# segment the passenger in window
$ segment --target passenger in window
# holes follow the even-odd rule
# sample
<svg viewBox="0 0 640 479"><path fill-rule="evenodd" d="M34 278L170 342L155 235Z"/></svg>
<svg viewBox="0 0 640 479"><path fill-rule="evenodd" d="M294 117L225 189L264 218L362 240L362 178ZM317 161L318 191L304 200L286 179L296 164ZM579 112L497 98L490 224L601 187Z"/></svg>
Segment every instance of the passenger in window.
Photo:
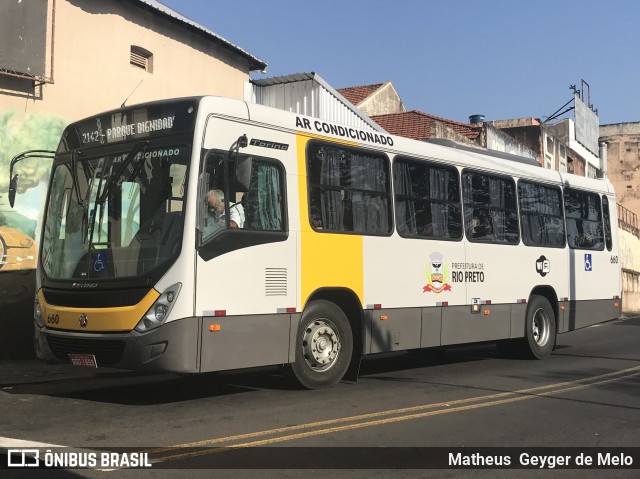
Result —
<svg viewBox="0 0 640 479"><path fill-rule="evenodd" d="M322 230L323 228L323 224L321 218L317 215L312 215L311 220L311 224L314 229L318 230Z"/></svg>
<svg viewBox="0 0 640 479"><path fill-rule="evenodd" d="M587 232L588 233L578 233L575 237L574 243L576 247L583 248L594 248L594 237L591 233Z"/></svg>
<svg viewBox="0 0 640 479"><path fill-rule="evenodd" d="M480 217L474 218L473 225L473 238L483 238L490 237L493 232L491 221L488 216L484 216Z"/></svg>
<svg viewBox="0 0 640 479"><path fill-rule="evenodd" d="M226 222L224 193L219 189L213 189L208 192L207 201L209 206L208 225L209 226L217 225L222 228L226 227ZM229 209L230 213L229 224L232 229L244 228L245 216L244 208L241 203L232 203Z"/></svg>
<svg viewBox="0 0 640 479"><path fill-rule="evenodd" d="M434 237L434 230L433 223L427 223L422 229L421 236L428 237Z"/></svg>

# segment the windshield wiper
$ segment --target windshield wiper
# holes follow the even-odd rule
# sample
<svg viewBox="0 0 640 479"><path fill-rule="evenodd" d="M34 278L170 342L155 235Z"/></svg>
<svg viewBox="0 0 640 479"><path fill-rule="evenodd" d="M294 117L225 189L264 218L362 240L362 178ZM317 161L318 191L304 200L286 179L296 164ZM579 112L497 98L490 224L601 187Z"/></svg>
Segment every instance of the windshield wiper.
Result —
<svg viewBox="0 0 640 479"><path fill-rule="evenodd" d="M102 205L109 196L114 186L118 185L121 178L128 166L132 163L136 156L142 148L142 153L139 158L143 160L149 142L148 140L144 140L135 145L123 161L120 167L114 175L110 176L105 184L104 189L96 200L96 204ZM139 171L139 167L134 171Z"/></svg>
<svg viewBox="0 0 640 479"><path fill-rule="evenodd" d="M78 176L77 164L78 160L78 156L80 156L80 152L76 150L72 152L71 159L71 174L73 181L74 188L76 193L76 197L78 205L84 208L86 203L80 196L80 192Z"/></svg>
<svg viewBox="0 0 640 479"><path fill-rule="evenodd" d="M87 242L88 222L88 207L89 203L87 198L83 199L80 193L80 186L78 176L79 173L78 168L78 161L82 151L74 150L71 155L71 164L70 171L73 183L73 190L74 188L77 203L82 209L82 213L81 240L83 245ZM86 173L83 166L83 171Z"/></svg>
<svg viewBox="0 0 640 479"><path fill-rule="evenodd" d="M91 189L91 185L88 183L86 199L82 200L79 195L79 191L77 173L75 166L75 156L71 156L74 164L73 170L76 172L73 176L77 194L78 202L83 208L82 225L82 241L84 245L88 241L93 242L93 233L95 225L96 210L100 207L100 223L99 228L101 229L104 210L104 204L106 200L110 195L115 185L119 184L119 180L138 153L144 147L141 158L144 158L144 153L149 142L147 139L136 144L131 150L120 166L115 174L109 176L103 186L104 175L101 171L99 181L96 193L96 197L93 210L89 216L89 208Z"/></svg>
<svg viewBox="0 0 640 479"><path fill-rule="evenodd" d="M88 237L91 238L91 242L93 242L93 239L95 227L96 210L100 207L100 214L98 234L98 241L100 241L101 237L102 222L104 210L104 204L100 203L96 200L93 208L91 213L90 224L90 230L88 233ZM99 179L98 184L96 191L96 196L100 195L101 190L104 176L104 172L102 168L96 169L95 176L99 175Z"/></svg>
<svg viewBox="0 0 640 479"><path fill-rule="evenodd" d="M101 240L103 220L104 216L104 202L99 204L100 209L99 218L98 242L99 241ZM97 194L100 194L101 190L102 182L102 176L98 185ZM113 164L112 164L109 170L108 177L109 178L111 177L113 170Z"/></svg>

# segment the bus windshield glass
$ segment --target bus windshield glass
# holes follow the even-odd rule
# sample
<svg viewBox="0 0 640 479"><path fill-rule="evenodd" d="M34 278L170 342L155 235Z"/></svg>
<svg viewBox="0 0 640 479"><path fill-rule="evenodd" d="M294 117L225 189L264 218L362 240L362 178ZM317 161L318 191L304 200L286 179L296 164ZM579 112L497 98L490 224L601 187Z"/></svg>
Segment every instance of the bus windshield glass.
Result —
<svg viewBox="0 0 640 479"><path fill-rule="evenodd" d="M102 279L143 276L155 269L169 264L179 253L181 245L187 173L191 147L183 144L167 144L166 139L160 147L152 138L122 145L121 149L104 154L94 151L69 152L58 157L54 164L42 241L42 264L47 278L55 280L71 280Z"/></svg>

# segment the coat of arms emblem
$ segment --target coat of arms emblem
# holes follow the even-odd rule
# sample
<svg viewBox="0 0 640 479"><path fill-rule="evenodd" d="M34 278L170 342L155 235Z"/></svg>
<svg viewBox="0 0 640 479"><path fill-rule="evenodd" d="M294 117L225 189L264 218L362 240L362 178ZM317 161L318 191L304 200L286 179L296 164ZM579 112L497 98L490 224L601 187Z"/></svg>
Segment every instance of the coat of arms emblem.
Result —
<svg viewBox="0 0 640 479"><path fill-rule="evenodd" d="M447 283L449 274L448 267L445 266L443 262L443 256L440 252L435 252L430 255L430 261L427 266L426 279L428 284L423 287L423 292L432 292L438 294L442 293L444 291L452 291L451 285Z"/></svg>

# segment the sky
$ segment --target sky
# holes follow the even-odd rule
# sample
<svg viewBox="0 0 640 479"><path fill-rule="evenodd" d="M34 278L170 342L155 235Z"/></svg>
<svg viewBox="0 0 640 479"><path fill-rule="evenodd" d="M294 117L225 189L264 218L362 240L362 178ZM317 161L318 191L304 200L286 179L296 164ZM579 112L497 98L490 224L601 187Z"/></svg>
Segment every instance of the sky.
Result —
<svg viewBox="0 0 640 479"><path fill-rule="evenodd" d="M267 73L253 72L251 78L264 78L314 71L336 89L391 81L407 109L420 111L466 123L470 114L484 114L487 121L527 117L546 119L573 98L572 84L583 91L585 102L588 94L602 124L640 122L640 0L326 0L160 0L166 5L268 63ZM572 111L561 118L574 118ZM590 87L582 89L583 79Z"/></svg>

